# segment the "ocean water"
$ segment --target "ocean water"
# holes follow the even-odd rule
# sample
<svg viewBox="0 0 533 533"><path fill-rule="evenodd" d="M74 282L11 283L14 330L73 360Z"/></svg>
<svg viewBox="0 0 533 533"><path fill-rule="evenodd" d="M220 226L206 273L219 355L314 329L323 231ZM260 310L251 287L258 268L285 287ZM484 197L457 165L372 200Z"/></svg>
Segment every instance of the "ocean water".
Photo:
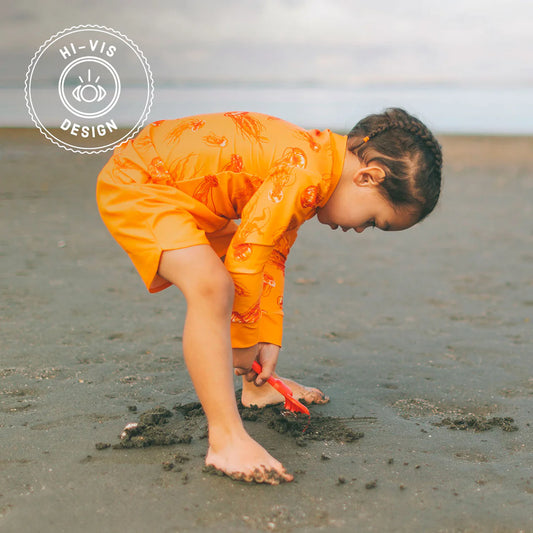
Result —
<svg viewBox="0 0 533 533"><path fill-rule="evenodd" d="M419 117L436 133L486 134L533 134L533 87L524 86L512 87L481 86L477 87L444 86L410 87L380 86L345 89L326 87L237 86L156 86L148 122L166 118L172 118L194 114L232 110L243 111L248 110L262 112L283 118L307 128L330 128L337 131L347 131L363 116L394 106L402 107ZM0 126L34 126L26 107L23 88L0 88ZM129 126L132 118L125 115L114 117L119 126ZM63 117L48 118L47 127L59 126ZM129 99L143 98L142 92L128 91ZM56 89L50 87L50 98L55 98Z"/></svg>

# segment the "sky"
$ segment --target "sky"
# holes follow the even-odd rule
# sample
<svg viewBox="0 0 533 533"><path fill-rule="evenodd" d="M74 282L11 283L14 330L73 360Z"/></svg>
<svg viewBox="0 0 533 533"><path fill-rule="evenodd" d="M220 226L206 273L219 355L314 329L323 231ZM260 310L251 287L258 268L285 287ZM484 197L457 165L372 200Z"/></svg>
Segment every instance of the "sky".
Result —
<svg viewBox="0 0 533 533"><path fill-rule="evenodd" d="M156 88L154 107L157 118L219 109L211 105L214 95L193 93L190 101L180 92L181 106L172 106L174 87L256 87L322 88L355 92L362 104L355 114L375 108L382 89L390 91L382 100L407 105L444 131L533 133L533 111L529 111L533 93L533 2L529 0L154 0L40 0L2 0L0 4L0 125L31 125L23 94L25 75L33 55L46 40L63 29L78 25L92 24L110 27L124 34L142 50L150 65ZM337 124L343 124L341 102L325 102L323 93L302 93L302 98L291 96L296 102L281 109L272 102L261 109L274 113L289 112L288 120L322 124L326 115L334 115ZM249 102L254 109L266 99L275 99L277 94L257 93L253 101L246 98L253 94L235 91L219 102L223 108L242 109L241 102ZM410 93L390 93L395 88L414 90Z"/></svg>
<svg viewBox="0 0 533 533"><path fill-rule="evenodd" d="M347 86L390 83L409 84L466 84L533 85L533 3L529 0L374 0L215 0L111 1L49 0L37 1L19 0L15 2L2 2L0 9L0 85L17 85L23 77L33 54L45 40L62 29L79 24L97 24L111 27L125 34L141 48L149 60L155 78L161 85L188 82L216 82L313 84Z"/></svg>

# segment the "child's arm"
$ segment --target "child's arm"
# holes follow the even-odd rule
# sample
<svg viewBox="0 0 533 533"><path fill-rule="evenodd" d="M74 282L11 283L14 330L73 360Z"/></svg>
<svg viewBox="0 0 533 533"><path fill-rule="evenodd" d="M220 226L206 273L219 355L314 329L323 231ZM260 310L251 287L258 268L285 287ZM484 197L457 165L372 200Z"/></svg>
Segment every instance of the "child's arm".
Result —
<svg viewBox="0 0 533 533"><path fill-rule="evenodd" d="M267 179L256 192L243 211L241 224L234 236L227 252L225 263L234 280L236 289L232 325L232 339L234 347L247 347L257 344L260 340L270 342L275 341L281 343L281 329L282 313L273 313L276 303L272 299L266 298L266 310L270 309L272 317L265 313L264 330L269 330L267 323L271 317L276 324L276 337L267 333L268 337L261 335L261 318L265 303L262 299L264 273L271 274L272 269L265 266L273 256L276 245L286 239L288 251L294 240L298 227L306 220L315 214L317 204L310 205L307 200L309 188L317 189L316 197L321 198L320 186L326 183L326 177L322 177L319 173L294 167L288 170L290 176L286 181L291 184L282 188L281 192L274 180ZM283 287L280 281L281 294L276 295L276 300L282 293ZM275 277L280 280L279 272Z"/></svg>
<svg viewBox="0 0 533 533"><path fill-rule="evenodd" d="M267 261L264 268L263 275L263 290L261 298L261 308L262 312L259 322L259 342L276 344L281 347L282 343L283 321L284 314L283 310L285 277L285 263L291 247L296 239L297 235L297 230L293 230L285 233L279 240Z"/></svg>
<svg viewBox="0 0 533 533"><path fill-rule="evenodd" d="M254 380L258 386L264 383L272 374L276 367L280 349L282 345L283 325L283 302L285 267L286 258L292 245L296 239L297 231L293 230L284 234L276 244L265 264L262 276L263 284L260 302L260 316L258 320L259 336L259 343L250 348L233 348L233 356L236 375L245 375L248 381ZM261 374L256 380L256 374L250 370L250 363L257 359L263 368ZM232 313L235 320L236 314ZM234 329L239 326L233 325Z"/></svg>
<svg viewBox="0 0 533 533"><path fill-rule="evenodd" d="M259 326L261 315L261 297L263 289L263 270L271 252L268 246L246 244L247 256L245 261L241 260L240 249L235 250L230 244L226 255L225 264L233 279L235 287L235 296L231 321L231 335L233 348L247 348L256 345L259 341Z"/></svg>

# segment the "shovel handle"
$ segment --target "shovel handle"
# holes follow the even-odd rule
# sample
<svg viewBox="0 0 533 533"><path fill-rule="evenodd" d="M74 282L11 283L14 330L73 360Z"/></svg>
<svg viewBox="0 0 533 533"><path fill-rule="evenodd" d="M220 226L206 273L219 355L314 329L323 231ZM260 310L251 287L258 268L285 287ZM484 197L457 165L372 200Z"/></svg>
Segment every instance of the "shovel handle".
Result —
<svg viewBox="0 0 533 533"><path fill-rule="evenodd" d="M280 380L275 378L271 376L268 378L267 382L285 397L289 396L289 398L293 396L292 390ZM262 373L262 368L260 364L255 360L252 364L252 369L258 374Z"/></svg>
<svg viewBox="0 0 533 533"><path fill-rule="evenodd" d="M280 380L271 376L267 381L270 385L284 396L286 400L285 403L285 409L295 412L299 412L304 413L310 416L310 413L307 407L297 400L293 398L293 393L291 389ZM252 364L252 368L257 374L261 373L262 369L261 365L255 361Z"/></svg>

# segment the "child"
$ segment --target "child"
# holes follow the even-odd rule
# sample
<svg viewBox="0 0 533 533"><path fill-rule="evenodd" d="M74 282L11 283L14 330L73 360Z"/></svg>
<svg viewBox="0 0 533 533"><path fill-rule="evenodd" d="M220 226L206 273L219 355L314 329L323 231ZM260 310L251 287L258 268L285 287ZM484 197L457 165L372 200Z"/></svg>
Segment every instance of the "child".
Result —
<svg viewBox="0 0 533 533"><path fill-rule="evenodd" d="M209 442L206 463L237 479L275 484L292 479L281 464L247 434L240 419L234 393L232 372L243 376L243 404L263 406L281 401L281 397L265 382L275 369L282 340L284 263L301 223L314 216L333 229L362 231L369 226L389 231L407 229L431 213L439 198L442 158L439 144L424 124L401 109L393 109L361 120L346 137L328 131L305 130L274 117L250 112L227 112L152 123L135 138L120 146L98 176L97 197L100 213L110 232L127 252L150 292L156 292L175 284L188 300L182 344L186 365L208 420ZM297 398L316 403L328 401L320 391L289 382ZM255 359L264 367L259 376L250 369Z"/></svg>

